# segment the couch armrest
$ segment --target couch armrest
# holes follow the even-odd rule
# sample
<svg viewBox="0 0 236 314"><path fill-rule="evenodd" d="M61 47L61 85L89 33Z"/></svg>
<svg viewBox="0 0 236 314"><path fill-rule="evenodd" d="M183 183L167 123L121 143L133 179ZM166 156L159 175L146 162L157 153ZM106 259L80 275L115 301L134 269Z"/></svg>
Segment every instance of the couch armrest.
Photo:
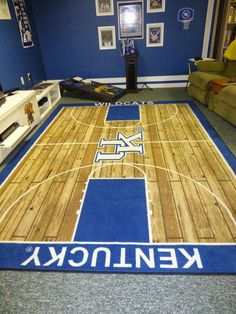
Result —
<svg viewBox="0 0 236 314"><path fill-rule="evenodd" d="M199 63L198 61L197 67L199 71L206 72L216 73L220 74L225 70L226 64L225 62L217 61L200 61Z"/></svg>

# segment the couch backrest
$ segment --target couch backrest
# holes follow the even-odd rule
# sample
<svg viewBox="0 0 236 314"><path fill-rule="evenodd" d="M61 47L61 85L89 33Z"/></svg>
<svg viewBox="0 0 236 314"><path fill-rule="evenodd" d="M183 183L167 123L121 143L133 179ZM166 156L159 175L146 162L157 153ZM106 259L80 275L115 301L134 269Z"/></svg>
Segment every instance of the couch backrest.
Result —
<svg viewBox="0 0 236 314"><path fill-rule="evenodd" d="M199 71L205 72L212 73L222 74L224 71L226 67L226 62L218 61L201 61L197 63L197 67Z"/></svg>
<svg viewBox="0 0 236 314"><path fill-rule="evenodd" d="M228 60L227 65L223 73L221 74L227 77L235 77L236 79L236 61L234 61Z"/></svg>

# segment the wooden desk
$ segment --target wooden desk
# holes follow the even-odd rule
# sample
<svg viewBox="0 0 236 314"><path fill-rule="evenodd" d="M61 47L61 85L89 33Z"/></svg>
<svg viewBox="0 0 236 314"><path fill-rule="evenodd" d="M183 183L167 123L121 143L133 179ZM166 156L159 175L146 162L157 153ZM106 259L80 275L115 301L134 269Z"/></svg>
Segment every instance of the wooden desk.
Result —
<svg viewBox="0 0 236 314"><path fill-rule="evenodd" d="M213 80L210 83L211 90L215 93L219 93L223 87L230 86L235 85L236 87L236 78L232 79L228 78L230 79ZM234 80L234 82L230 82L230 80Z"/></svg>

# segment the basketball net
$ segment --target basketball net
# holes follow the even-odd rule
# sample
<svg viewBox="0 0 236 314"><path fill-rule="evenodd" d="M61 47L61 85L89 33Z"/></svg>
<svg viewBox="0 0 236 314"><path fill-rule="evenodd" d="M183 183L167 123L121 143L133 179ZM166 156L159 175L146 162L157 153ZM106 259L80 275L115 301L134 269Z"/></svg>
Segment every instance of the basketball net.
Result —
<svg viewBox="0 0 236 314"><path fill-rule="evenodd" d="M180 22L184 23L183 24L183 28L184 30L188 30L189 28L190 22L193 20L184 20Z"/></svg>

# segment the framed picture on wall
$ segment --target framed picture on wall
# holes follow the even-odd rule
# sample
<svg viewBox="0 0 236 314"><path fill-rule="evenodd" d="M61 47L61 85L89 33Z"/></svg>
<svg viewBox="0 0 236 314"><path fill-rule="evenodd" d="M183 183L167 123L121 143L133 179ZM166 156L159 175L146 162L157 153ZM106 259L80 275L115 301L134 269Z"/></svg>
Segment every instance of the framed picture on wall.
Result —
<svg viewBox="0 0 236 314"><path fill-rule="evenodd" d="M11 17L9 9L7 0L0 0L0 20L11 20Z"/></svg>
<svg viewBox="0 0 236 314"><path fill-rule="evenodd" d="M151 23L146 25L146 46L149 47L158 47L163 46L164 36L164 23Z"/></svg>
<svg viewBox="0 0 236 314"><path fill-rule="evenodd" d="M143 20L144 22L143 13L143 0L139 0L141 1L121 1L117 3L118 20L119 34L119 39L123 39L129 37L136 39L142 39L143 37Z"/></svg>
<svg viewBox="0 0 236 314"><path fill-rule="evenodd" d="M114 15L114 5L113 0L95 0L96 11L96 15L99 16L103 16Z"/></svg>
<svg viewBox="0 0 236 314"><path fill-rule="evenodd" d="M105 26L103 27L98 27L98 31L99 47L100 50L116 49L116 41L115 30L115 26Z"/></svg>
<svg viewBox="0 0 236 314"><path fill-rule="evenodd" d="M165 10L165 0L147 0L147 12L150 13L164 12Z"/></svg>

